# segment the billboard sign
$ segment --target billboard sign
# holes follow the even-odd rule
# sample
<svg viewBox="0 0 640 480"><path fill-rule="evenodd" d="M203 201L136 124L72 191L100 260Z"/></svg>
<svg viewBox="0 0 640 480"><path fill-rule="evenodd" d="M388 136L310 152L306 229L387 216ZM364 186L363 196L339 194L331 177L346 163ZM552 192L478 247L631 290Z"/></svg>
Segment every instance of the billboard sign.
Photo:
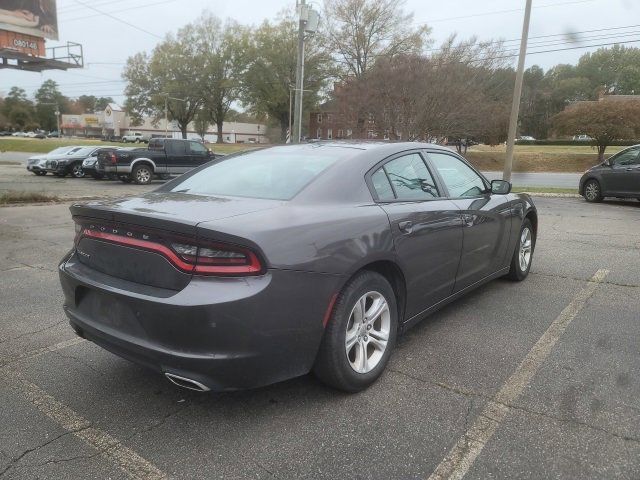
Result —
<svg viewBox="0 0 640 480"><path fill-rule="evenodd" d="M58 39L57 11L56 0L0 0L0 30L8 31L41 38Z"/></svg>

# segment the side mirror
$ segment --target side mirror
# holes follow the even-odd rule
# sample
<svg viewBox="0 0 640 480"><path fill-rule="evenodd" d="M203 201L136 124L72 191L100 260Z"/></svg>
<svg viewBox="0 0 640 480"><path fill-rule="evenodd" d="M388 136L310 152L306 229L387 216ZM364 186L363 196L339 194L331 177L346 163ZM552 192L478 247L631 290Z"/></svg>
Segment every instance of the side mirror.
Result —
<svg viewBox="0 0 640 480"><path fill-rule="evenodd" d="M501 195L505 195L511 192L512 187L511 183L503 180L491 180L491 193Z"/></svg>

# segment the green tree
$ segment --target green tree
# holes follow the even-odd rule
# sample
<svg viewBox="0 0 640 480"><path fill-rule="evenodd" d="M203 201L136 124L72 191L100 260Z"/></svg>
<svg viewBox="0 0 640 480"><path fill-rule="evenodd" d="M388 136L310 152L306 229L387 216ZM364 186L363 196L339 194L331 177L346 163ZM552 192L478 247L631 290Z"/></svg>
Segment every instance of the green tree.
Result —
<svg viewBox="0 0 640 480"><path fill-rule="evenodd" d="M2 114L6 117L7 121L13 128L22 130L27 126L32 124L34 120L34 109L33 104L28 98L25 90L18 87L12 87L7 95L4 99L2 107Z"/></svg>
<svg viewBox="0 0 640 480"><path fill-rule="evenodd" d="M151 55L141 52L129 58L122 77L128 82L125 91L127 96L125 108L132 117L134 124L139 124L143 115L151 115L156 122L165 116L165 106L166 104L169 119L177 122L183 138L187 137L188 125L194 118L203 102L201 93L196 84L201 72L201 66L194 52L194 46L186 42L184 38L169 36L156 47Z"/></svg>
<svg viewBox="0 0 640 480"><path fill-rule="evenodd" d="M202 108L197 112L193 122L196 133L204 140L206 134L208 130L210 117L209 113L206 109ZM220 141L217 143L221 143Z"/></svg>
<svg viewBox="0 0 640 480"><path fill-rule="evenodd" d="M205 108L209 115L209 121L217 126L217 143L223 143L223 124L232 104L240 99L243 76L247 67L247 56L250 34L247 28L232 20L227 20L224 24L218 17L206 11L199 20L181 30L179 36L184 42L193 46L195 55L200 68L197 86L201 93Z"/></svg>
<svg viewBox="0 0 640 480"><path fill-rule="evenodd" d="M587 78L591 82L594 92L599 88L608 94L640 94L640 48L628 47L621 45L615 45L610 48L601 48L593 52L587 53L581 57L576 68L576 76Z"/></svg>
<svg viewBox="0 0 640 480"><path fill-rule="evenodd" d="M362 77L370 69L378 58L391 58L397 55L416 55L422 53L425 46L429 44L429 35L430 29L426 26L412 26L413 14L403 12L404 0L325 0L324 7L326 46L333 55L338 66L337 70L343 77L348 76Z"/></svg>
<svg viewBox="0 0 640 480"><path fill-rule="evenodd" d="M58 84L54 81L49 79L43 82L40 88L35 93L36 104L35 108L36 118L41 128L49 131L57 129L57 124L56 111L62 112L67 110L68 99L58 90Z"/></svg>
<svg viewBox="0 0 640 480"><path fill-rule="evenodd" d="M640 137L640 101L621 101L614 99L607 99L599 101L580 102L570 106L554 117L553 121L556 131L561 134L570 135L584 134L593 138L598 150L598 157L600 161L604 160L604 154L607 146L615 140L633 140Z"/></svg>
<svg viewBox="0 0 640 480"><path fill-rule="evenodd" d="M244 77L242 102L256 116L264 115L277 122L280 128L280 138L284 141L289 122L290 94L295 84L298 22L290 16L283 16L275 23L266 21L253 32L251 44L247 57L249 63ZM329 76L329 57L321 47L319 38L311 35L306 42L305 57L304 101L303 108L307 112L318 103L319 93L326 84Z"/></svg>

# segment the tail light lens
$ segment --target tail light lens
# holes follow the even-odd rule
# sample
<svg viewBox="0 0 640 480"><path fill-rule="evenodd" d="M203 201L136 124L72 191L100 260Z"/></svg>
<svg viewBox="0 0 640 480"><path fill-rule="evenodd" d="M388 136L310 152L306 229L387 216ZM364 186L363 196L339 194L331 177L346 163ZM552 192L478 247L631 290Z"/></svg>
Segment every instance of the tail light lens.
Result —
<svg viewBox="0 0 640 480"><path fill-rule="evenodd" d="M223 275L238 276L258 275L263 273L264 267L257 255L248 248L231 244L205 241L200 242L184 237L178 237L174 235L154 232L145 232L125 226L110 226L90 222L86 223L81 219L76 219L76 231L75 244L85 237L157 253L163 256L177 268L182 271L193 274L219 276Z"/></svg>

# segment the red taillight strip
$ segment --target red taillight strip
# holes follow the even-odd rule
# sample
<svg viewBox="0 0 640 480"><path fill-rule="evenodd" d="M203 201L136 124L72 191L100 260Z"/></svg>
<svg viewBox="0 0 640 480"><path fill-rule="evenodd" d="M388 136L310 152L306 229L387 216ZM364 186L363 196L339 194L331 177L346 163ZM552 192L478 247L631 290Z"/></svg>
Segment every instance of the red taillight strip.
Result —
<svg viewBox="0 0 640 480"><path fill-rule="evenodd" d="M83 229L82 236L103 240L114 243L146 250L161 254L178 268L188 273L194 273L214 275L217 274L249 274L261 272L261 265L259 260L253 252L247 251L250 262L248 265L235 266L212 266L196 265L190 264L181 259L173 250L161 244L112 234L103 232L99 232L88 229Z"/></svg>

